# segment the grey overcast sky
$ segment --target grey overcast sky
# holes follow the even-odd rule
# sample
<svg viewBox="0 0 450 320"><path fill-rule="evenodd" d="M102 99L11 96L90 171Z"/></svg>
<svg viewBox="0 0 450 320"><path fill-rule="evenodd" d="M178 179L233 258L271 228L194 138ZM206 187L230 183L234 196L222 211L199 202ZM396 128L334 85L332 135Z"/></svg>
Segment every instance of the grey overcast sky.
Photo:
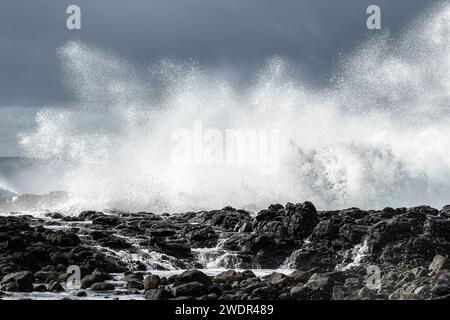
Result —
<svg viewBox="0 0 450 320"><path fill-rule="evenodd" d="M107 49L139 66L145 66L165 56L195 59L206 65L233 65L243 70L255 68L267 58L274 55L285 56L301 65L313 81L321 82L328 77L331 67L340 54L351 50L369 35L366 25L366 9L371 3L381 6L383 28L394 34L400 31L420 13L439 0L131 0L1 0L0 7L0 156L21 154L16 139L17 133L31 124L34 113L39 107L68 103L71 95L64 89L55 50L70 40L80 40L95 46ZM68 31L65 26L67 5L78 4L82 12L82 31Z"/></svg>

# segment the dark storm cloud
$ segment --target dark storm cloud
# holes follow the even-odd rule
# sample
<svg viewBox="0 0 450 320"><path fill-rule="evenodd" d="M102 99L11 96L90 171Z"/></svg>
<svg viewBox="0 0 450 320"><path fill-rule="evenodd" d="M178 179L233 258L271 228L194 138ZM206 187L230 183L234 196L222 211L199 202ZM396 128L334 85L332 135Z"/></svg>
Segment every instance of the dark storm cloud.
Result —
<svg viewBox="0 0 450 320"><path fill-rule="evenodd" d="M365 11L369 4L378 4L382 7L383 27L395 32L399 30L421 11L437 1L411 0L193 0L81 0L77 1L47 0L2 0L0 6L0 108L18 106L31 108L62 103L71 97L62 84L55 50L69 40L78 39L112 51L138 65L144 66L164 56L191 57L205 64L231 64L240 68L250 70L269 57L276 54L285 56L300 64L316 80L326 78L330 66L336 61L339 52L347 52L367 36ZM78 4L82 11L82 31L70 31L65 28L66 9L69 4ZM15 143L4 143L5 135L0 141L0 154ZM14 131L13 126L3 117L0 121L0 126Z"/></svg>

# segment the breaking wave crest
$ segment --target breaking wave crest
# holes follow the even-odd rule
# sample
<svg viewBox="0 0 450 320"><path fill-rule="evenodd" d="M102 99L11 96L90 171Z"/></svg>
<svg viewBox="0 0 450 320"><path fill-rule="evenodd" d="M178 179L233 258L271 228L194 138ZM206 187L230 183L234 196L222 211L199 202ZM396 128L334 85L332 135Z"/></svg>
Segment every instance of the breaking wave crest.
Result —
<svg viewBox="0 0 450 320"><path fill-rule="evenodd" d="M143 71L112 54L79 42L69 42L58 51L68 85L77 97L77 103L59 108L44 108L37 114L35 129L22 133L21 144L29 157L45 159L55 167L53 181L58 181L58 188L70 191L75 202L88 207L112 207L132 210L175 211L232 206L258 209L277 202L312 200L320 209L354 206L364 207L409 206L425 203L438 206L447 203L450 191L450 11L449 5L440 7L433 13L418 20L398 39L385 34L369 40L343 60L326 88L311 88L301 74L293 75L288 60L276 56L249 82L237 85L231 72L213 71L194 62L165 59ZM233 128L280 129L282 141L279 157L279 171L273 175L262 175L258 169L251 166L209 165L185 165L172 163L170 156L174 146L171 135L175 129L192 128L194 121L201 121L204 127L222 129Z"/></svg>

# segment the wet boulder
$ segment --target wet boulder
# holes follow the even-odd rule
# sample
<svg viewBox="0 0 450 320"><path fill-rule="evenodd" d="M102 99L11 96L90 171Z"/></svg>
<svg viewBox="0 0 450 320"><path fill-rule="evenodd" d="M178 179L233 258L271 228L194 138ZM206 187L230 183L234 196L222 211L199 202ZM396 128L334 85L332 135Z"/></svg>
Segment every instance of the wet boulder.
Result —
<svg viewBox="0 0 450 320"><path fill-rule="evenodd" d="M194 269L195 270L188 270L180 274L176 279L176 284L186 283L193 282L197 282L206 285L210 285L212 281L211 282L211 278L202 272L198 270Z"/></svg>
<svg viewBox="0 0 450 320"><path fill-rule="evenodd" d="M167 238L159 239L153 241L153 245L160 250L168 255L181 259L191 257L192 253L190 244L185 238L179 237L171 237Z"/></svg>
<svg viewBox="0 0 450 320"><path fill-rule="evenodd" d="M328 300L332 299L333 289L335 282L332 277L326 274L317 274L313 274L306 284L302 285L298 285L294 287L290 290L290 294L294 299L311 300Z"/></svg>
<svg viewBox="0 0 450 320"><path fill-rule="evenodd" d="M178 228L173 225L163 222L159 222L157 223L153 223L150 227L146 229L145 234L146 235L150 237L152 239L160 238L164 238L168 237L175 236L179 230L179 228Z"/></svg>
<svg viewBox="0 0 450 320"><path fill-rule="evenodd" d="M337 216L333 216L332 218L325 220L320 221L316 226L313 231L311 238L314 239L321 240L326 239L331 240L336 239L339 235L339 231L342 225L343 225L343 221L341 217Z"/></svg>
<svg viewBox="0 0 450 320"><path fill-rule="evenodd" d="M287 277L285 274L277 272L272 272L271 274L263 278L270 284L273 285L275 285L282 282Z"/></svg>
<svg viewBox="0 0 450 320"><path fill-rule="evenodd" d="M349 224L344 224L339 230L339 235L341 239L353 245L355 245L361 242L364 236L367 234L368 228L367 226L348 223Z"/></svg>
<svg viewBox="0 0 450 320"><path fill-rule="evenodd" d="M117 250L129 249L133 246L125 240L125 239L114 236L109 236L98 239L98 243L102 246Z"/></svg>
<svg viewBox="0 0 450 320"><path fill-rule="evenodd" d="M143 284L144 284L144 288L147 292L147 290L156 289L158 288L161 282L161 278L157 275L152 275L145 278Z"/></svg>
<svg viewBox="0 0 450 320"><path fill-rule="evenodd" d="M433 260L429 266L429 270L436 273L437 272L441 270L449 270L450 268L450 262L447 257L441 255L437 255L435 256L434 256Z"/></svg>
<svg viewBox="0 0 450 320"><path fill-rule="evenodd" d="M401 263L405 265L420 266L429 263L433 258L433 257L441 252L447 252L450 248L449 244L441 242L439 239L432 238L425 235L420 235L416 237L413 237L389 244L384 248L380 257L381 261L388 263L397 264Z"/></svg>
<svg viewBox="0 0 450 320"><path fill-rule="evenodd" d="M243 227L246 223L252 220L250 213L244 210L238 210L234 208L230 207L226 207L221 210L215 210L206 212L202 212L196 217L191 221L200 223L203 225L207 225L220 228L224 230L237 231Z"/></svg>
<svg viewBox="0 0 450 320"><path fill-rule="evenodd" d="M79 238L76 234L64 232L62 231L47 231L49 232L45 232L44 236L51 244L55 246L66 247L72 247L76 246L81 243L81 242Z"/></svg>
<svg viewBox="0 0 450 320"><path fill-rule="evenodd" d="M57 281L51 281L47 286L47 290L50 292L63 292L65 291L61 284Z"/></svg>
<svg viewBox="0 0 450 320"><path fill-rule="evenodd" d="M424 225L424 233L432 237L439 238L440 238L446 241L450 241L450 219L446 218L430 216L431 217L427 217L427 219Z"/></svg>
<svg viewBox="0 0 450 320"><path fill-rule="evenodd" d="M172 294L176 297L182 297L180 296L189 297L196 297L204 295L207 293L207 288L205 284L193 281L194 282L180 283L175 283L171 288L171 290Z"/></svg>
<svg viewBox="0 0 450 320"><path fill-rule="evenodd" d="M316 209L311 202L305 202L301 204L291 205L293 204L286 205L285 214L283 221L287 227L289 236L295 239L306 239L313 231L319 221Z"/></svg>
<svg viewBox="0 0 450 320"><path fill-rule="evenodd" d="M99 216L95 217L92 221L92 224L95 225L107 227L115 227L121 224L122 222L122 220L118 217L110 215L102 215L104 216Z"/></svg>
<svg viewBox="0 0 450 320"><path fill-rule="evenodd" d="M106 281L111 279L111 276L101 271L97 270L96 270L91 274L87 275L81 279L81 288L83 289L91 287L92 284Z"/></svg>
<svg viewBox="0 0 450 320"><path fill-rule="evenodd" d="M217 283L232 283L238 281L242 281L250 278L254 278L255 277L254 273L250 270L248 270L241 272L233 270L229 270L221 272L214 277L214 282Z"/></svg>
<svg viewBox="0 0 450 320"><path fill-rule="evenodd" d="M92 220L96 218L97 217L104 216L104 213L100 212L92 211L82 211L78 216L79 219L86 220Z"/></svg>
<svg viewBox="0 0 450 320"><path fill-rule="evenodd" d="M90 290L93 291L111 291L115 290L115 288L114 284L110 283L102 282L98 282L96 283L95 283L90 286Z"/></svg>
<svg viewBox="0 0 450 320"><path fill-rule="evenodd" d="M145 299L148 300L167 300L172 297L171 292L164 289L150 289L146 291L145 295Z"/></svg>
<svg viewBox="0 0 450 320"><path fill-rule="evenodd" d="M314 206L311 202L306 202L301 204L296 204L288 203L284 209L278 206L269 208L268 210L261 210L255 218L255 226L252 228L258 233L265 234L272 238L277 237L289 237L290 239L299 240L307 238L313 231L316 226L319 222L317 212Z"/></svg>
<svg viewBox="0 0 450 320"><path fill-rule="evenodd" d="M450 216L450 205L448 205L444 206L441 210L440 209L439 216L449 218Z"/></svg>
<svg viewBox="0 0 450 320"><path fill-rule="evenodd" d="M249 297L249 299L254 300L273 300L278 299L281 293L281 291L276 287L270 285L266 285L260 287L253 290Z"/></svg>
<svg viewBox="0 0 450 320"><path fill-rule="evenodd" d="M186 238L190 241L192 248L208 248L215 247L217 244L219 236L218 235L213 228L209 226L194 225L186 228L185 232Z"/></svg>
<svg viewBox="0 0 450 320"><path fill-rule="evenodd" d="M0 283L0 291L29 292L33 291L33 284L34 278L31 272L24 271L22 272L17 272L9 274L3 277Z"/></svg>
<svg viewBox="0 0 450 320"><path fill-rule="evenodd" d="M137 280L133 279L134 280L131 280L126 283L126 287L130 290L135 289L140 290L144 289L144 285L142 281L141 280Z"/></svg>
<svg viewBox="0 0 450 320"><path fill-rule="evenodd" d="M391 219L381 221L369 227L367 235L367 242L370 254L374 256L379 256L387 245L394 244L398 241L416 237L423 232L423 224L426 218L425 213L419 209L415 210L411 209L404 214L398 215Z"/></svg>

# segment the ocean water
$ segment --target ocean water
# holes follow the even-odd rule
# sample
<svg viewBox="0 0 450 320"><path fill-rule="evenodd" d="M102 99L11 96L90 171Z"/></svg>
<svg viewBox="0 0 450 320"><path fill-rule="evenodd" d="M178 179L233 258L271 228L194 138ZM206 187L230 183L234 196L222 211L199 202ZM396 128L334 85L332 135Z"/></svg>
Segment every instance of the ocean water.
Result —
<svg viewBox="0 0 450 320"><path fill-rule="evenodd" d="M199 209L216 209L227 205L255 210L261 209L272 203L296 202L310 200L321 210L356 206L364 208L376 208L427 204L439 207L449 202L450 183L450 9L449 4L441 4L416 19L397 38L386 33L368 39L338 62L327 86L314 87L282 57L269 57L266 65L244 84L234 82L236 75L207 68L196 62L165 59L144 69L132 65L124 58L81 42L68 42L58 50L64 81L77 99L75 103L57 108L43 107L37 114L34 127L19 137L25 156L43 160L48 168L44 180L42 171L30 172L28 180L22 177L19 188L14 180L4 181L13 191L30 190L43 193L53 190L64 190L71 193L70 201L62 205L96 209L111 208L160 212L175 212ZM277 173L264 176L257 165L198 164L190 165L176 163L170 160L175 144L170 138L175 130L192 128L194 122L201 122L204 128L280 130L280 142Z"/></svg>

